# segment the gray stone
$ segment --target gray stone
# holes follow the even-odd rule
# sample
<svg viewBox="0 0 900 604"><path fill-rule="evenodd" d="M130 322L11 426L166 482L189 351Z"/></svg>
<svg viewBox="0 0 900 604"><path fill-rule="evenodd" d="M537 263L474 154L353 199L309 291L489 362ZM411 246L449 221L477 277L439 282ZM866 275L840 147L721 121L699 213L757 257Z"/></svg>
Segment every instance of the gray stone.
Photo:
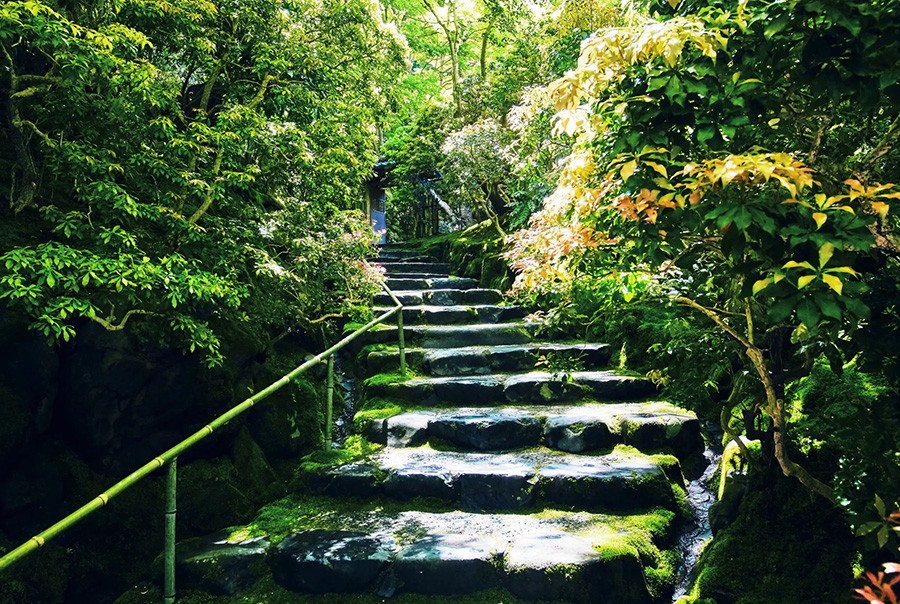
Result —
<svg viewBox="0 0 900 604"><path fill-rule="evenodd" d="M390 275L394 273L411 272L418 272L434 274L449 275L450 265L445 263L421 262L388 262L379 263L385 268L386 275Z"/></svg>
<svg viewBox="0 0 900 604"><path fill-rule="evenodd" d="M406 447L417 446L425 443L428 437L430 421L436 416L432 412L417 412L405 414L385 420L387 437L385 444L392 447Z"/></svg>
<svg viewBox="0 0 900 604"><path fill-rule="evenodd" d="M429 426L430 435L443 439L462 448L484 451L500 451L532 447L539 445L542 429L540 420L523 412L518 413L502 410L493 412L489 411L470 415L456 416L432 417Z"/></svg>
<svg viewBox="0 0 900 604"><path fill-rule="evenodd" d="M370 535L360 532L346 531L311 530L300 532L288 537L275 548L270 564L275 582L286 589L306 593L346 593L366 590L372 584L387 564L396 547L393 537L382 535Z"/></svg>
<svg viewBox="0 0 900 604"><path fill-rule="evenodd" d="M439 534L428 536L402 549L395 559L394 570L406 590L417 593L436 595L451 595L475 592L496 586L500 582L493 560L493 542L483 537L459 534Z"/></svg>
<svg viewBox="0 0 900 604"><path fill-rule="evenodd" d="M262 536L252 537L241 535L242 530L226 529L212 535L191 539L178 543L176 553L176 571L177 583L182 590L199 590L215 595L232 595L252 587L265 572L265 555L270 546L268 539Z"/></svg>
<svg viewBox="0 0 900 604"><path fill-rule="evenodd" d="M600 419L588 416L571 416L564 415L548 417L544 426L543 436L548 447L568 452L579 453L600 449L612 446L619 440L611 431L607 423Z"/></svg>
<svg viewBox="0 0 900 604"><path fill-rule="evenodd" d="M588 394L603 400L630 400L652 396L655 392L655 387L649 380L630 376L623 376L610 371L583 371L573 372L567 376L568 380L555 379L552 373L535 371L511 376L506 380L505 393L507 400L514 402L542 402L575 400Z"/></svg>
<svg viewBox="0 0 900 604"><path fill-rule="evenodd" d="M375 464L364 461L307 473L301 477L303 483L309 490L331 496L370 497L378 491L377 469Z"/></svg>
<svg viewBox="0 0 900 604"><path fill-rule="evenodd" d="M621 456L615 454L607 456L587 457L570 456L540 468L538 486L541 498L552 503L585 507L601 506L616 509L626 509L644 506L658 505L671 508L674 502L667 476L659 465L650 458L642 456Z"/></svg>

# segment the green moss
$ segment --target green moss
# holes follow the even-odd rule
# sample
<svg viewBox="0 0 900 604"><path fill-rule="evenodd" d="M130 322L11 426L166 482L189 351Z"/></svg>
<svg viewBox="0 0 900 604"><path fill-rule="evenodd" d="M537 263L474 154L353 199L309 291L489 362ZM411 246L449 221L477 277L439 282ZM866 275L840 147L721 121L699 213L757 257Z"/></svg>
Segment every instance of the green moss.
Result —
<svg viewBox="0 0 900 604"><path fill-rule="evenodd" d="M303 458L298 469L298 473L314 472L360 460L372 455L380 450L383 446L371 443L361 435L351 435L346 440L343 446L338 448L314 451Z"/></svg>
<svg viewBox="0 0 900 604"><path fill-rule="evenodd" d="M397 372L377 374L366 379L364 383L366 387L375 386L379 386L400 383L416 377L414 373L408 370L406 375Z"/></svg>
<svg viewBox="0 0 900 604"><path fill-rule="evenodd" d="M345 324L343 330L345 334L348 334L356 331L362 328L366 324L364 323L351 322ZM392 326L384 323L378 323L370 328L369 331L384 331L392 329Z"/></svg>
<svg viewBox="0 0 900 604"><path fill-rule="evenodd" d="M384 419L403 413L404 409L395 403L388 403L383 406L372 408L362 409L355 414L353 421L354 431L361 432L364 430L371 420Z"/></svg>
<svg viewBox="0 0 900 604"><path fill-rule="evenodd" d="M738 604L805 604L814 601L818 604L847 602L850 594L853 564L856 558L853 537L840 511L824 504L795 480L779 478L766 489L747 494L733 523L717 534L702 556L698 568L698 576L688 602L692 604L721 599Z"/></svg>

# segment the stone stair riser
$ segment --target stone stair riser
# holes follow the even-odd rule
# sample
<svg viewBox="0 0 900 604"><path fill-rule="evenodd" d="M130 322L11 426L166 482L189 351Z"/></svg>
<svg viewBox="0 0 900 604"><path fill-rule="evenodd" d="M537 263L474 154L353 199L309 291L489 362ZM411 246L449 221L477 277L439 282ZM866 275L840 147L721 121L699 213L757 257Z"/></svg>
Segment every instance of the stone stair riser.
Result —
<svg viewBox="0 0 900 604"><path fill-rule="evenodd" d="M386 274L390 275L395 272L404 273L426 273L444 275L449 275L450 269L449 264L443 263L419 262L386 262L380 264L385 270Z"/></svg>
<svg viewBox="0 0 900 604"><path fill-rule="evenodd" d="M470 289L466 290L454 289L436 290L402 290L394 291L395 296L399 299L402 304L410 306L425 305L433 305L498 304L503 300L502 295L497 290L483 289ZM384 292L375 296L375 306L388 306L393 305L392 299Z"/></svg>
<svg viewBox="0 0 900 604"><path fill-rule="evenodd" d="M494 376L474 376L464 379L444 380L440 378L430 379L426 378L388 384L374 384L366 388L367 396L403 401L422 406L432 406L442 404L456 404L464 406L564 402L592 398L611 401L644 399L656 394L656 387L648 380L610 374L597 379L583 380L576 378L570 382L512 378L504 379Z"/></svg>
<svg viewBox="0 0 900 604"><path fill-rule="evenodd" d="M614 417L588 418L567 418L531 416L500 417L493 421L484 417L422 416L416 413L386 419L370 420L365 433L370 441L391 447L419 446L428 442L445 442L464 451L509 451L540 447L572 453L585 453L609 449L618 444L630 445L642 451L671 450L681 461L703 452L703 443L699 422L695 416L668 417L652 421L650 417L641 422Z"/></svg>
<svg viewBox="0 0 900 604"><path fill-rule="evenodd" d="M474 323L497 323L513 321L524 318L527 313L522 307L510 306L504 306L482 305L483 306L430 306L426 308L411 306L405 307L403 311L404 323L408 325L448 325ZM387 307L375 307L374 311L377 316L390 308Z"/></svg>
<svg viewBox="0 0 900 604"><path fill-rule="evenodd" d="M418 290L441 289L474 289L478 287L478 280L466 278L448 277L418 278L396 278L389 275L386 280L387 286L392 290Z"/></svg>
<svg viewBox="0 0 900 604"><path fill-rule="evenodd" d="M498 372L530 371L538 367L541 357L549 357L571 359L585 369L599 369L607 366L611 355L611 348L606 345L533 344L533 345L487 347L471 347L443 350L408 349L406 355L409 366L419 374L433 376L480 375ZM366 365L370 374L393 372L399 368L399 353L395 350L382 350L369 353L366 358Z"/></svg>

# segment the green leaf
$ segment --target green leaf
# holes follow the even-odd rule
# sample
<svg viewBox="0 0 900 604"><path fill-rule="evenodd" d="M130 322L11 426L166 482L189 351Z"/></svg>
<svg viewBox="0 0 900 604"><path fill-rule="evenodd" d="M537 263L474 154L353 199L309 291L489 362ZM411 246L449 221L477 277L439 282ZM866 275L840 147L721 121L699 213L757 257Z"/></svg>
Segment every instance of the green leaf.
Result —
<svg viewBox="0 0 900 604"><path fill-rule="evenodd" d="M793 311L795 307L794 298L782 298L770 306L768 313L771 320L776 323L785 320Z"/></svg>
<svg viewBox="0 0 900 604"><path fill-rule="evenodd" d="M810 299L804 299L797 308L797 315L800 320L807 328L812 329L817 325L821 317L821 314L816 304L814 304Z"/></svg>
<svg viewBox="0 0 900 604"><path fill-rule="evenodd" d="M840 306L831 296L825 295L818 295L814 298L816 303L825 316L838 320L842 319L842 314Z"/></svg>

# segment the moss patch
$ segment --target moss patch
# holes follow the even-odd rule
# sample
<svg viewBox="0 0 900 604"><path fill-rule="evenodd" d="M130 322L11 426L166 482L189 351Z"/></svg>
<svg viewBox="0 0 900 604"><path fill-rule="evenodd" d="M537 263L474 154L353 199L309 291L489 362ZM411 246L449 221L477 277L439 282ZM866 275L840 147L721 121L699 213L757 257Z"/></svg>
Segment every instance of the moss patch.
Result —
<svg viewBox="0 0 900 604"><path fill-rule="evenodd" d="M735 521L716 536L701 557L697 579L690 596L682 600L680 604L706 604L726 602L737 604L772 604L845 603L849 600L855 554L854 539L840 512L825 504L792 479L777 478L775 483L762 491L751 492L745 497Z"/></svg>
<svg viewBox="0 0 900 604"><path fill-rule="evenodd" d="M360 460L378 452L383 447L370 442L361 435L350 435L341 448L314 451L303 458L298 469L298 473L314 472Z"/></svg>

